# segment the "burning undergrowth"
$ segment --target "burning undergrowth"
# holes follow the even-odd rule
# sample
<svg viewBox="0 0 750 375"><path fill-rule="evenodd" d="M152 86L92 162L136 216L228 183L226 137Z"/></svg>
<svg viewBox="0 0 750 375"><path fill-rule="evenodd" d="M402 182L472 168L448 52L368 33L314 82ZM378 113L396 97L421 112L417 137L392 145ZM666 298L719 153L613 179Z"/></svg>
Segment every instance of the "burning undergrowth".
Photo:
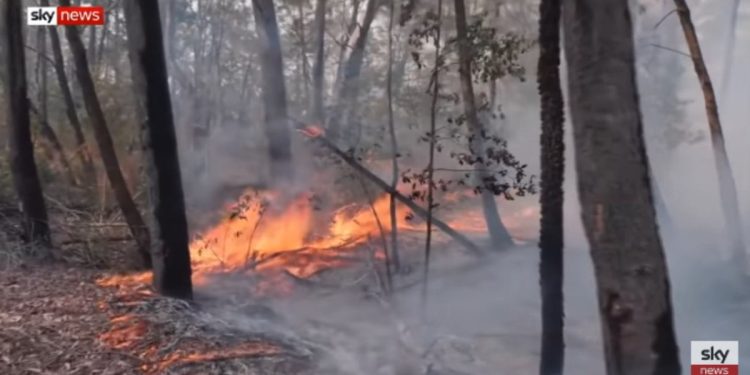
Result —
<svg viewBox="0 0 750 375"><path fill-rule="evenodd" d="M240 314L253 324L238 325L224 319L209 308L217 303L203 303L199 306L183 301L154 295L146 282L114 285L105 279L101 279L100 286L117 288L117 293L107 301L100 301L99 307L110 316L110 329L99 336L100 343L105 347L127 353L140 363L139 370L145 374L248 373L269 373L302 374L311 367L313 352L302 340L269 319L270 310L252 304L221 304L223 314L230 312Z"/></svg>

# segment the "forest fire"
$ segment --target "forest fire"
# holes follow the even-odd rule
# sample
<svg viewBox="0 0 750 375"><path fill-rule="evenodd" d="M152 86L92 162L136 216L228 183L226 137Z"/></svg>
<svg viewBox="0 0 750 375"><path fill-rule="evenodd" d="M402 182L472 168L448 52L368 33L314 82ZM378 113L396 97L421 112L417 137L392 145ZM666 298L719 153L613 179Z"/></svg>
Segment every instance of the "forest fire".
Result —
<svg viewBox="0 0 750 375"><path fill-rule="evenodd" d="M259 197L253 194L245 194L238 203L229 208L229 214L217 224L193 241L190 247L194 273L199 283L202 276L210 272L249 269L260 271L275 269L283 269L297 277L306 278L326 268L343 264L343 259L327 256L353 248L390 231L389 208L389 196L384 196L366 206L348 205L335 211L328 225L316 236L317 218L309 194L299 195L284 207L276 209L274 201L280 199L277 193L267 193ZM399 229L414 230L419 228L405 220L399 220ZM397 216L402 219L410 214L408 208L397 206Z"/></svg>
<svg viewBox="0 0 750 375"><path fill-rule="evenodd" d="M267 281L256 286L255 293L262 295L283 295L290 291L287 283L279 282L278 274L286 274L299 279L307 279L327 269L342 267L357 261L356 250L369 243L374 245L376 258L383 259L382 238L391 232L389 195L383 194L370 204L347 204L326 215L315 207L311 194L301 194L291 199L283 198L280 193L250 191L225 209L222 219L194 237L190 245L193 280L196 285L205 285L212 276L230 273L240 274L253 272ZM505 215L504 223L516 240L527 240L535 235L538 212L535 206ZM486 233L486 226L480 207L454 208L452 218L446 222L453 228L464 233ZM426 231L424 222L416 219L412 211L404 205L397 204L398 231L417 233ZM152 277L150 271L138 274L109 276L98 281L100 286L143 285L151 282ZM472 193L452 192L445 195L446 204L454 206L462 199L470 197Z"/></svg>

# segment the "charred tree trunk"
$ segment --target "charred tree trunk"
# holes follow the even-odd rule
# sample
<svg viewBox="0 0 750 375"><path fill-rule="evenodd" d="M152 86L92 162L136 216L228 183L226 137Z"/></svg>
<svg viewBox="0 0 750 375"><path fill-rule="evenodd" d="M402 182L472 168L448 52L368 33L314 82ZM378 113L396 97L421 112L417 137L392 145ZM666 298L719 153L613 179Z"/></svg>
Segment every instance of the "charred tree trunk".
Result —
<svg viewBox="0 0 750 375"><path fill-rule="evenodd" d="M657 225L642 126L635 71L634 43L628 2L619 0L577 0L565 2L563 9L566 54L568 66L570 102L575 143L576 164L583 222L595 270L606 366L608 375L681 374L680 361L675 336L667 265Z"/></svg>
<svg viewBox="0 0 750 375"><path fill-rule="evenodd" d="M151 252L153 263L155 288L162 294L173 297L191 299L192 295L191 273L187 223L179 162L176 136L173 118L158 3L151 0L140 0L126 2L126 16L130 57L137 102L139 107L138 113L145 116L140 119L144 128L144 145L149 175L149 197L154 219L151 232Z"/></svg>
<svg viewBox="0 0 750 375"><path fill-rule="evenodd" d="M471 74L471 47L468 40L468 33L464 0L454 0L459 60L459 71L464 108L464 114L472 137L469 147L473 155L484 155L485 149L483 136L484 128L478 117ZM494 248L503 249L511 247L513 243L510 235L501 220L493 193L483 185L481 195L483 211L492 243ZM488 177L487 170L477 163L475 167L477 171L475 177L478 183L483 184Z"/></svg>
<svg viewBox="0 0 750 375"><path fill-rule="evenodd" d="M317 0L315 14L315 30L316 46L315 59L312 73L313 77L313 91L312 118L321 124L325 121L324 107L325 61L325 40L326 18L326 10L327 0Z"/></svg>
<svg viewBox="0 0 750 375"><path fill-rule="evenodd" d="M76 144L76 153L80 161L85 174L84 179L88 184L92 184L96 175L95 169L85 139L80 120L78 116L67 76L65 69L64 60L59 37L55 27L49 27L48 29L55 64L54 68L66 108L66 113L70 125L72 129ZM42 6L49 6L49 0L41 0Z"/></svg>
<svg viewBox="0 0 750 375"><path fill-rule="evenodd" d="M540 200L541 212L540 235L540 280L542 304L542 335L541 344L540 375L558 375L563 373L564 361L564 338L563 334L564 320L563 287L563 219L564 143L564 106L559 72L560 58L560 34L561 0L542 0L540 5L539 38L540 53L537 72L538 88L541 99L541 191Z"/></svg>
<svg viewBox="0 0 750 375"><path fill-rule="evenodd" d="M75 63L76 73L83 96L84 103L89 116L104 167L115 197L132 234L137 244L137 248L144 266L151 267L150 250L150 243L148 230L129 191L121 170L112 139L95 88L90 71L84 46L77 27L66 27L65 32ZM60 0L62 6L70 6L70 0Z"/></svg>
<svg viewBox="0 0 750 375"><path fill-rule="evenodd" d="M360 125L359 121L353 121L355 117L354 113L360 90L360 77L365 55L365 48L367 43L369 32L379 6L379 0L368 0L365 11L365 13L358 35L348 59L343 69L343 75L340 94L337 99L338 103L333 116L328 132L333 140L337 140L344 135L344 129L341 128L343 123L355 129L348 129L347 138L355 140L352 143L356 144L360 134Z"/></svg>
<svg viewBox="0 0 750 375"><path fill-rule="evenodd" d="M741 219L735 181L726 150L716 97L710 76L705 64L699 42L691 18L689 7L684 0L674 0L696 73L704 95L705 104L718 178L718 183L723 215L731 248L731 252L733 259L732 263L740 268L739 275L744 278L748 275L748 262L741 227Z"/></svg>
<svg viewBox="0 0 750 375"><path fill-rule="evenodd" d="M0 17L4 29L0 33L3 39L5 60L4 67L7 101L7 121L9 129L9 160L15 189L19 199L24 220L23 225L25 240L29 242L37 242L48 248L50 244L50 234L45 203L34 157L33 143L31 138L29 104L26 77L24 45L22 30L22 6L20 0L5 0L0 5Z"/></svg>
<svg viewBox="0 0 750 375"><path fill-rule="evenodd" d="M257 32L261 43L262 53L261 69L263 73L263 99L265 111L265 131L268 139L271 164L271 175L276 182L290 178L293 175L290 132L287 113L287 101L285 83L284 79L280 37L273 0L253 0L253 6Z"/></svg>

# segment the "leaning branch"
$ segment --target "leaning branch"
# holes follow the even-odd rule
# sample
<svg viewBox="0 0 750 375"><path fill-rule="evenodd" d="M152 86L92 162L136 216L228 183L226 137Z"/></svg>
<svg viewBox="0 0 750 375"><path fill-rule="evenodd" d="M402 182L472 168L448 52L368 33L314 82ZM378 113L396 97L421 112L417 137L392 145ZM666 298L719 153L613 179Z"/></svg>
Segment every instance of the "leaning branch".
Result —
<svg viewBox="0 0 750 375"><path fill-rule="evenodd" d="M305 135L317 141L319 144L339 157L353 169L374 183L384 191L394 197L409 208L418 216L425 220L428 216L427 211L407 197L400 193L379 177L359 163L356 159L340 149L327 138L323 134L321 129L310 127L300 122L295 121L295 125L296 129ZM459 243L465 248L471 252L478 255L482 254L483 250L462 234L458 232L442 221L434 217L432 217L432 224L441 230L447 235Z"/></svg>

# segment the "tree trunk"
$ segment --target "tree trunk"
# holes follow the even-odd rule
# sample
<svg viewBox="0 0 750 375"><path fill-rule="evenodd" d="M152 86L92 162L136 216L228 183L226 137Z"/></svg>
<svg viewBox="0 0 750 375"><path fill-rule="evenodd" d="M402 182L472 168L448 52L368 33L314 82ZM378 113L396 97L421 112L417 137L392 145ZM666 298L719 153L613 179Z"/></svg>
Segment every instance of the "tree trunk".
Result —
<svg viewBox="0 0 750 375"><path fill-rule="evenodd" d="M351 0L351 6L352 12L343 38L340 42L338 58L338 64L336 72L336 76L333 87L335 91L340 89L344 69L346 52L348 49L351 38L358 25L358 19L361 1L362 0ZM345 3L341 2L344 9L346 9Z"/></svg>
<svg viewBox="0 0 750 375"><path fill-rule="evenodd" d="M358 35L348 59L343 69L343 75L340 94L337 99L338 103L331 122L328 133L332 139L337 140L341 138L354 139L354 142L350 142L349 146L355 145L360 133L360 126L358 121L354 121L355 117L356 105L360 90L360 77L365 55L365 49L370 29L375 17L379 4L379 0L368 0L365 11L365 13ZM344 130L341 126L347 126L346 137L344 137Z"/></svg>
<svg viewBox="0 0 750 375"><path fill-rule="evenodd" d="M315 14L315 20L316 46L315 59L313 67L313 91L312 118L318 123L323 124L325 120L324 108L325 60L325 40L326 18L326 0L317 0Z"/></svg>
<svg viewBox="0 0 750 375"><path fill-rule="evenodd" d="M149 236L148 230L128 189L120 167L118 159L110 133L107 127L106 120L96 93L95 87L91 75L84 46L77 27L66 27L65 32L75 63L76 73L83 96L84 103L87 110L104 168L114 193L116 199L123 213L124 217L137 244L137 248L145 267L151 267ZM70 0L60 0L61 5L70 6Z"/></svg>
<svg viewBox="0 0 750 375"><path fill-rule="evenodd" d="M438 100L440 92L441 50L442 18L443 0L438 0L436 17L437 21L433 44L435 51L434 65L431 78L432 86L432 90L430 111L429 154L427 169L427 207L425 248L422 293L422 309L426 308L427 300L432 234L432 230L434 202L434 164L435 148L437 140L436 133L437 116L438 108ZM391 9L391 14L390 29L393 23L393 9ZM393 202L396 196L391 194L391 207L393 207ZM390 215L394 215L393 208ZM391 8L395 5L392 1ZM395 190L395 185L391 187ZM397 241L394 236L393 241ZM388 47L392 47L390 43Z"/></svg>
<svg viewBox="0 0 750 375"><path fill-rule="evenodd" d="M23 37L22 30L22 5L20 0L5 0L0 5L0 17L4 29L1 33L5 47L4 51L5 59L4 65L7 101L7 121L9 129L9 160L15 189L19 199L24 220L23 225L25 240L29 242L37 242L45 247L50 246L50 234L46 208L34 157L33 143L31 138L29 104L27 88Z"/></svg>
<svg viewBox="0 0 750 375"><path fill-rule="evenodd" d="M606 366L608 375L680 374L680 363L673 325L673 318L667 265L657 226L645 147L636 82L632 26L627 2L619 0L577 0L566 2L563 11L566 56L568 65L570 104L574 134L579 193L583 221L595 270Z"/></svg>
<svg viewBox="0 0 750 375"><path fill-rule="evenodd" d="M143 134L145 152L149 174L149 195L154 221L151 227L151 251L154 268L154 283L157 290L164 295L188 299L192 298L192 290L188 231L178 154L178 150L171 104L158 3L151 0L139 0L126 2L126 18L131 66L141 124L145 127Z"/></svg>
<svg viewBox="0 0 750 375"><path fill-rule="evenodd" d="M98 26L89 26L89 32L87 56L88 60L92 68L96 69L96 48L97 34L96 30Z"/></svg>
<svg viewBox="0 0 750 375"><path fill-rule="evenodd" d="M304 2L299 2L298 6L299 28L298 32L299 34L301 74L301 82L303 86L304 98L301 102L304 103L308 103L310 99L309 87L310 79L308 70L309 66L309 62L307 56L307 40L305 26L305 21Z"/></svg>
<svg viewBox="0 0 750 375"><path fill-rule="evenodd" d="M726 150L717 102L710 76L706 67L699 42L692 22L689 8L684 0L674 0L685 37L703 93L718 177L718 183L723 215L731 247L732 263L739 268L738 274L744 278L748 272L748 262L741 228L742 224L740 213L735 181Z"/></svg>
<svg viewBox="0 0 750 375"><path fill-rule="evenodd" d="M392 174L391 181L391 188L397 189L399 178L399 166L398 162L399 152L395 128L393 101L393 83L394 79L393 64L393 28L395 20L395 1L391 0L389 6L388 49L387 94L388 124L388 128L390 143ZM400 258L398 246L397 205L395 197L391 194L389 204L389 211L391 230L391 242L390 246L391 256L395 270L399 272L400 266ZM428 203L428 231L427 254L430 247L429 241L431 228L432 175L433 171L432 163L430 163L430 172ZM430 156L431 162L434 158L434 142L431 142ZM433 116L431 126L434 132L434 113L436 109L432 108ZM439 0L439 10L438 12L441 16L442 4L442 0ZM436 48L439 48L439 42L436 42ZM436 66L438 63L438 57L436 57ZM433 94L437 97L437 91ZM429 266L426 262L425 267Z"/></svg>
<svg viewBox="0 0 750 375"><path fill-rule="evenodd" d="M52 152L54 161L61 169L68 181L73 186L77 186L78 182L67 158L63 147L55 131L50 125L48 121L48 93L46 43L45 30L42 28L38 28L37 33L38 72L37 81L39 110L35 109L31 100L29 103L29 110L37 114L40 131L40 134L45 140Z"/></svg>
<svg viewBox="0 0 750 375"><path fill-rule="evenodd" d="M277 182L290 179L293 174L291 159L291 141L287 111L287 102L280 37L273 0L253 0L253 5L257 32L260 40L262 50L261 54L262 58L261 67L263 74L263 99L265 111L265 131L268 139L272 178Z"/></svg>
<svg viewBox="0 0 750 375"><path fill-rule="evenodd" d="M80 120L78 116L65 69L64 60L59 37L55 27L47 27L49 33L55 66L54 66L57 78L66 108L66 114L73 132L76 144L76 154L80 160L85 175L84 180L89 184L93 183L96 175L95 169L85 139ZM42 6L49 6L49 0L41 0Z"/></svg>
<svg viewBox="0 0 750 375"><path fill-rule="evenodd" d="M740 0L734 0L732 3L732 11L728 28L728 32L724 54L723 61L722 77L721 92L720 90L721 99L726 100L730 86L731 80L736 38L737 38L737 30L738 18L740 10Z"/></svg>
<svg viewBox="0 0 750 375"><path fill-rule="evenodd" d="M459 71L464 108L464 112L469 129L472 136L469 147L473 155L484 155L485 149L483 136L484 128L478 117L471 74L471 47L468 42L468 36L465 5L463 0L454 0L459 60ZM494 249L503 249L511 247L513 243L509 233L501 221L494 195L490 190L482 186L481 198L484 216ZM475 177L477 182L482 183L489 174L478 162L475 166L477 170Z"/></svg>
<svg viewBox="0 0 750 375"><path fill-rule="evenodd" d="M564 319L563 290L563 215L564 145L564 106L559 72L560 58L560 36L561 0L542 0L540 6L539 33L539 43L540 53L537 72L538 88L541 99L541 191L540 197L541 215L539 248L540 246L540 280L542 304L542 335L541 344L540 375L559 375L563 373L564 363L564 339L563 335Z"/></svg>

